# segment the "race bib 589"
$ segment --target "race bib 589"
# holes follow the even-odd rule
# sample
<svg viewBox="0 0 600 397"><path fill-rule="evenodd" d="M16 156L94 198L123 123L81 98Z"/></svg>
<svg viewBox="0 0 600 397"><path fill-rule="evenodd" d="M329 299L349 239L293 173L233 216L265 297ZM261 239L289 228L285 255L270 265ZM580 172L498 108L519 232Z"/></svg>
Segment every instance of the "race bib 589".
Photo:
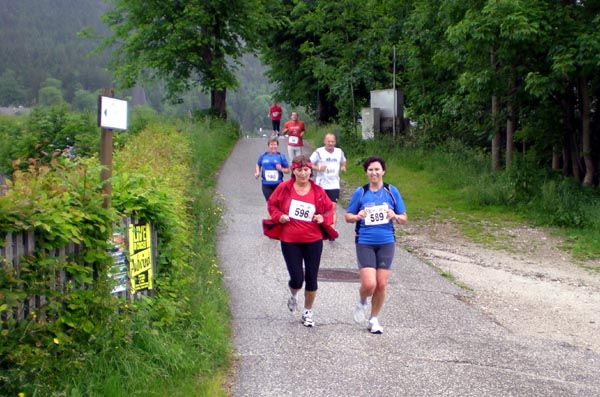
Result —
<svg viewBox="0 0 600 397"><path fill-rule="evenodd" d="M365 225L376 225L388 223L389 221L387 217L388 207L387 203L386 204L378 205L369 207L365 207L365 211L367 215L365 219Z"/></svg>

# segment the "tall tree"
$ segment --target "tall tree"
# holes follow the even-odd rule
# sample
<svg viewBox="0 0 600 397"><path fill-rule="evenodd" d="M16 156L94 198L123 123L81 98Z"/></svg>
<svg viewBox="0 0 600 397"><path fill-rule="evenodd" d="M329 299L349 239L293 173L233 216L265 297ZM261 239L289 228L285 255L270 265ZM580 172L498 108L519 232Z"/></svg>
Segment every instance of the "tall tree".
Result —
<svg viewBox="0 0 600 397"><path fill-rule="evenodd" d="M305 58L300 52L300 47L306 42L314 42L316 39L313 34L307 31L303 16L311 15L315 8L314 2L285 0L281 1L271 0L268 5L269 14L273 17L263 26L261 34L263 38L261 42L262 62L269 67L267 74L270 79L276 84L275 95L278 99L286 102L294 107L301 105L311 111L320 110L317 115L317 119L322 122L330 120L337 112L332 102L327 99L328 88L314 76L311 69L304 62Z"/></svg>
<svg viewBox="0 0 600 397"><path fill-rule="evenodd" d="M550 35L546 48L547 56L546 61L531 69L526 80L526 88L533 95L541 100L541 106L555 108L554 119L560 130L553 138L553 168L558 169L562 158L562 167L564 175L573 177L585 185L593 185L596 177L597 167L595 163L600 156L597 140L594 136L600 128L598 124L598 113L592 111L592 103L598 102L598 92L600 88L597 76L600 71L600 33L596 27L600 22L600 1L590 1L564 0L558 1L546 0L546 12L552 24Z"/></svg>
<svg viewBox="0 0 600 397"><path fill-rule="evenodd" d="M12 106L24 104L26 93L24 88L20 82L15 71L7 69L0 76L0 106Z"/></svg>
<svg viewBox="0 0 600 397"><path fill-rule="evenodd" d="M125 0L109 0L113 7L103 18L114 34L104 41L104 46L117 45L111 65L116 77L123 87L131 87L144 78L164 80L170 97L175 98L197 84L210 95L212 113L226 119L226 90L237 86L234 71L236 63L243 53L254 48L257 38L257 25L262 12L262 0L187 0L165 1Z"/></svg>
<svg viewBox="0 0 600 397"><path fill-rule="evenodd" d="M495 171L500 167L499 155L498 114L502 106L502 113L506 119L506 167L511 165L516 125L516 115L518 111L517 92L523 88L516 83L523 80L532 57L537 60L536 44L540 43L548 30L543 11L543 5L540 1L504 0L487 0L481 9L472 8L459 23L449 28L449 39L463 55L463 61L459 67L462 72L460 82L465 90L478 93L477 98L489 97L492 103L492 167Z"/></svg>

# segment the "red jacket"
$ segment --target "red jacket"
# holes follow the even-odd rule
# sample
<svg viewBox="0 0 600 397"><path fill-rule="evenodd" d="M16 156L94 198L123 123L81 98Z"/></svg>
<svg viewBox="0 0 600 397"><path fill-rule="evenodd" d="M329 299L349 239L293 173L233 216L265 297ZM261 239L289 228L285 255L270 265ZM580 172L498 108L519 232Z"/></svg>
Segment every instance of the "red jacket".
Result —
<svg viewBox="0 0 600 397"><path fill-rule="evenodd" d="M285 228L285 224L278 222L282 215L287 215L291 201L291 190L293 187L294 180L290 179L280 184L275 190L270 197L267 204L271 220L267 220L263 221L263 227L274 227L278 224ZM333 204L323 189L311 180L308 180L314 193L315 201L315 215L319 214L323 216L324 220L320 227L324 238L333 240L338 237L337 232L331 226L333 222ZM280 231L275 231L273 234L268 236L272 238L278 238Z"/></svg>

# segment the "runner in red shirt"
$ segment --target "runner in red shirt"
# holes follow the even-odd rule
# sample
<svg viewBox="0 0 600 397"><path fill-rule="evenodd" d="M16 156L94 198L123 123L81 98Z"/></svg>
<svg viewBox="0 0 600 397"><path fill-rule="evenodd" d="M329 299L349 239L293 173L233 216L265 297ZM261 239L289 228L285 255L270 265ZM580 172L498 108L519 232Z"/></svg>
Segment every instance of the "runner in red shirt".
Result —
<svg viewBox="0 0 600 397"><path fill-rule="evenodd" d="M279 134L280 132L280 123L282 116L282 108L277 104L279 103L274 102L269 109L268 115L271 120L272 123L273 135Z"/></svg>
<svg viewBox="0 0 600 397"><path fill-rule="evenodd" d="M279 185L268 200L268 209L271 219L283 225L279 238L281 242L281 249L290 276L288 284L291 294L288 300L288 307L291 312L295 311L297 307L297 293L305 283L304 302L304 309L302 313L301 320L304 326L310 327L314 326L312 307L315 299L318 285L317 280L323 246L323 236L322 228L331 225L333 221L333 205L323 189L309 179L313 168L307 155L302 155L294 158L291 166L293 178Z"/></svg>
<svg viewBox="0 0 600 397"><path fill-rule="evenodd" d="M298 120L298 116L297 112L292 112L289 121L284 124L283 133L288 135L288 154L290 159L293 159L297 156L301 155L303 150L303 136L305 132L305 126L303 122Z"/></svg>

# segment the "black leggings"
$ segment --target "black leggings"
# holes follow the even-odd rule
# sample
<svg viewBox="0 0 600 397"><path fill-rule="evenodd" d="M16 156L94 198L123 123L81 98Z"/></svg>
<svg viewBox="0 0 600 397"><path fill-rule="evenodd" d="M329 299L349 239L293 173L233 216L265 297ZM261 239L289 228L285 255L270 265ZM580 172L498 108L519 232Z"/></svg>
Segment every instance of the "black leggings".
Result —
<svg viewBox="0 0 600 397"><path fill-rule="evenodd" d="M278 134L280 131L280 120L272 120L272 127L273 131L277 131Z"/></svg>
<svg viewBox="0 0 600 397"><path fill-rule="evenodd" d="M278 185L266 185L262 184L262 191L266 201L268 201L270 197Z"/></svg>
<svg viewBox="0 0 600 397"><path fill-rule="evenodd" d="M306 282L305 291L315 291L318 289L317 280L323 246L323 241L319 240L311 243L291 243L281 242L281 249L288 271L290 278L288 284L291 289L302 289L304 279ZM305 269L303 272L303 260Z"/></svg>

